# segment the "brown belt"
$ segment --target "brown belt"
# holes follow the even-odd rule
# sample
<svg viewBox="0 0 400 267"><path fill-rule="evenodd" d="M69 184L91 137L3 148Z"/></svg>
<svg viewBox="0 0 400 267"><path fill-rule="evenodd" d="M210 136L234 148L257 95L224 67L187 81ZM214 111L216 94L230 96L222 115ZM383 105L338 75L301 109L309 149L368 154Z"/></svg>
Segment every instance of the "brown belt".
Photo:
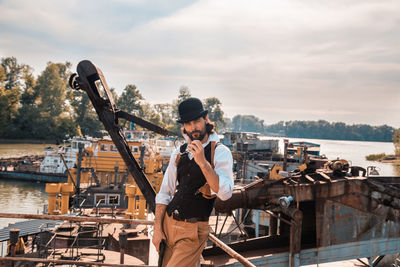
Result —
<svg viewBox="0 0 400 267"><path fill-rule="evenodd" d="M199 217L193 218L183 219L179 217L179 214L173 213L172 214L172 218L177 221L182 221L191 223L202 222L208 222L209 218L210 217Z"/></svg>

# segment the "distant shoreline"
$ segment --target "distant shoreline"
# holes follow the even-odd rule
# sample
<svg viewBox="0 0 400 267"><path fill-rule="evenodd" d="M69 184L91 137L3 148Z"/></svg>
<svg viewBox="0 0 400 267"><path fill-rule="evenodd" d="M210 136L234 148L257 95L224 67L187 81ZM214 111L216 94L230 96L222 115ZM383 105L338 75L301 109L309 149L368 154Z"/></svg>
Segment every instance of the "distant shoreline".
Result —
<svg viewBox="0 0 400 267"><path fill-rule="evenodd" d="M0 139L0 144L54 144L55 146L56 142L53 140L47 140L29 139Z"/></svg>
<svg viewBox="0 0 400 267"><path fill-rule="evenodd" d="M393 143L393 141L387 141L369 140L358 140L340 139L323 138L307 137L296 137L278 136L265 134L259 133L262 136L270 138L276 138L289 139L289 141L294 138L297 139L304 139L321 140L325 140L340 141L359 142L371 142L388 143Z"/></svg>

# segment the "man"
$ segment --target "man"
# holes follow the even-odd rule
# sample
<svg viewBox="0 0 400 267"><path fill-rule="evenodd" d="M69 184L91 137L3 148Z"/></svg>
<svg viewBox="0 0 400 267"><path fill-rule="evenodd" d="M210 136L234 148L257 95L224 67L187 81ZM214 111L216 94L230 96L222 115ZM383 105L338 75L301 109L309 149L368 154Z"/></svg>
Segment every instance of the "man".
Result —
<svg viewBox="0 0 400 267"><path fill-rule="evenodd" d="M230 150L225 146L219 143L219 137L213 130L213 126L208 117L208 111L204 109L200 100L196 98L189 98L179 103L178 110L180 118L178 122L183 124L182 130L187 142L173 152L159 192L156 197L156 207L153 242L158 251L161 240L165 240L166 243L163 266L172 267L180 266L184 267L198 266L200 257L205 245L210 229L208 219L212 211L214 202L216 196L223 200L231 198L233 187L233 173L232 168L233 162Z"/></svg>

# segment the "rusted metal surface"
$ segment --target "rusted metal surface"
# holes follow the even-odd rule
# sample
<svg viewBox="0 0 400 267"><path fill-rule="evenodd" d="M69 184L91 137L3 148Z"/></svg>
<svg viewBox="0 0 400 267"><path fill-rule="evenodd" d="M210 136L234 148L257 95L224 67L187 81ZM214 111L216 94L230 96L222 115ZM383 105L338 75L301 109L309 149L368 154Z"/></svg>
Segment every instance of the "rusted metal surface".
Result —
<svg viewBox="0 0 400 267"><path fill-rule="evenodd" d="M232 257L236 259L242 264L247 267L255 267L255 265L245 258L238 253L233 250L233 249L226 245L212 234L210 233L208 238Z"/></svg>
<svg viewBox="0 0 400 267"><path fill-rule="evenodd" d="M306 173L281 179L277 181L265 180L259 180L240 189L234 190L232 198L226 201L217 200L215 204L216 211L225 212L238 208L267 209L272 205L279 205L279 198L283 196L293 196L296 202L317 201L323 199L332 199L345 205L360 210L377 215L384 219L395 221L400 221L400 184L394 183L391 177L386 178L382 177L378 178L335 176L333 172L325 171L326 172L319 171L314 173Z"/></svg>
<svg viewBox="0 0 400 267"><path fill-rule="evenodd" d="M215 204L216 211L223 212L238 208L267 210L269 214L279 218L280 222L279 234L275 235L275 230L271 229L272 236L263 237L262 244L257 240L248 240L242 244L243 248L272 250L281 248L286 250L286 256L281 255L267 256L261 254L258 260L251 261L258 264L271 264L267 266L297 266L305 264L312 264L365 257L373 257L386 254L375 254L380 253L400 253L399 239L400 235L400 177L368 177L351 175L350 173L365 175L364 169L359 167L348 167L341 169L336 166L336 170L329 169L305 170L289 177L274 181L268 179L260 180L234 191L232 198L226 201L217 200ZM293 200L288 209L283 208L280 198L291 196ZM343 254L343 250L348 248L348 244L352 244L357 247ZM236 251L241 251L239 244L231 244ZM296 219L296 212L303 213L302 219ZM369 242L374 249L367 249L364 242ZM210 247L206 252L212 255L216 255ZM310 253L320 257L317 261L311 257ZM275 223L273 219L271 227L275 228ZM289 257L284 262L281 257Z"/></svg>

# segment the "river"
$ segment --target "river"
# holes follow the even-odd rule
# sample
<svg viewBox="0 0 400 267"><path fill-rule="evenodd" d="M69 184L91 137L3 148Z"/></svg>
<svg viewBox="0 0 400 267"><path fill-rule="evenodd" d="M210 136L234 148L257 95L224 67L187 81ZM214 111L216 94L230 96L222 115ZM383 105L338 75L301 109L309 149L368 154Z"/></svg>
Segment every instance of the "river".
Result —
<svg viewBox="0 0 400 267"><path fill-rule="evenodd" d="M325 154L330 159L342 158L350 161L352 165L364 167L365 168L372 165L377 167L381 175L393 176L394 175L400 175L400 172L391 164L387 164L376 162L370 162L365 160L365 156L369 154L377 154L379 153L394 154L394 147L392 143L384 142L341 141L335 140L303 139L290 138L289 141L306 141L321 144L321 154ZM45 204L47 204L47 195L44 184L14 181L0 180L0 207L2 212L25 213L41 213ZM42 153L44 148L50 145L42 144L0 144L0 158L9 157L17 157L29 154L37 155ZM0 219L0 229L9 223L17 220L4 219ZM280 147L283 148L283 138L274 138L280 140Z"/></svg>

